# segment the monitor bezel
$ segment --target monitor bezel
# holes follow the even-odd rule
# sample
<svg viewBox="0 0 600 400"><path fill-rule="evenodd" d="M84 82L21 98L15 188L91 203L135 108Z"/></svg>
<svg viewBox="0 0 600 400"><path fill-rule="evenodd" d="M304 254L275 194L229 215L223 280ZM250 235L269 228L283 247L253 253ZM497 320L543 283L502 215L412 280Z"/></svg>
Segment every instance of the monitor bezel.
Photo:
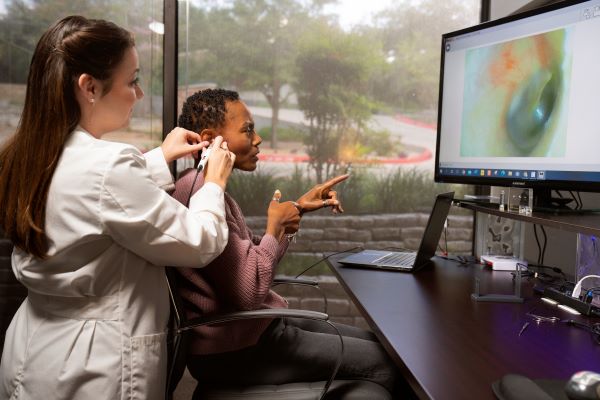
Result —
<svg viewBox="0 0 600 400"><path fill-rule="evenodd" d="M447 39L453 37L528 18L561 9L593 1L591 0L574 0L572 1L563 1L521 12L459 30L446 33L442 35L441 46L438 105L437 128L435 162L434 181L440 183L449 183L511 187L527 187L537 189L566 190L593 192L600 192L600 182L588 181L562 180L549 179L543 180L494 178L493 176L441 175L439 162L441 134L442 107L444 76L445 48Z"/></svg>

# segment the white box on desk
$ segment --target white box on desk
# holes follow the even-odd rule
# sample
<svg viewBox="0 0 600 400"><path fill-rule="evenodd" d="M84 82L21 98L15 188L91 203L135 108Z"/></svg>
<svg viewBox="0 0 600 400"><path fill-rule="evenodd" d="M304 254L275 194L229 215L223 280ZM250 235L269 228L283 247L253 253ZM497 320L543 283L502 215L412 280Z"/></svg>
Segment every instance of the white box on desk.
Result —
<svg viewBox="0 0 600 400"><path fill-rule="evenodd" d="M502 255L485 255L480 257L483 264L491 266L492 270L503 271L515 271L517 267L517 264L520 264L520 270L524 271L527 270L527 261L516 258L512 256Z"/></svg>

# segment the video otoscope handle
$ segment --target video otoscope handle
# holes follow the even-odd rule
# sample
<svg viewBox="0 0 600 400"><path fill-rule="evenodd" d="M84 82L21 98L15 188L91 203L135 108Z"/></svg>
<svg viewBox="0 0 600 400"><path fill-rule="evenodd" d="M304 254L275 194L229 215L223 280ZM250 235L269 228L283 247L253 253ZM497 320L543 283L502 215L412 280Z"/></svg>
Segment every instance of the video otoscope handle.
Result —
<svg viewBox="0 0 600 400"><path fill-rule="evenodd" d="M201 157L197 167L197 169L199 172L203 170L205 167L208 161L208 158L211 152L212 146L210 146L203 151L202 152Z"/></svg>

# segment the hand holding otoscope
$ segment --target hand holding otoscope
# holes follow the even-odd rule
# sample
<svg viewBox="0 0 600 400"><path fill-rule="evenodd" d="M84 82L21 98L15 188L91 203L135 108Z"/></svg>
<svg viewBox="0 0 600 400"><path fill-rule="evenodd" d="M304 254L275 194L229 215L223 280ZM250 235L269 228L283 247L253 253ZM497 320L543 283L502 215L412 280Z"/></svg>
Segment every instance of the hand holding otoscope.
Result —
<svg viewBox="0 0 600 400"><path fill-rule="evenodd" d="M189 204L193 190L198 174L203 170L205 175L205 182L213 182L225 189L227 181L232 171L235 160L235 154L229 151L227 145L222 136L217 136L212 143L201 151L200 160L197 165L194 180L186 204Z"/></svg>

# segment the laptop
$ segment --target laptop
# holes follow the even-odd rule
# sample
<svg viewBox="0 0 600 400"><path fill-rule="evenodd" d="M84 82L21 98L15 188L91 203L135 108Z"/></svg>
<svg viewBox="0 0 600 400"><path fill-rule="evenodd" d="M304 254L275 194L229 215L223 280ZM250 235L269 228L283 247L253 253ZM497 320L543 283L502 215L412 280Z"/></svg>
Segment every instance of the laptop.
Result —
<svg viewBox="0 0 600 400"><path fill-rule="evenodd" d="M431 212L419 247L417 252L412 251L406 252L399 251L365 250L350 255L338 261L345 266L354 266L368 268L413 272L426 266L435 254L453 199L454 192L438 194Z"/></svg>

